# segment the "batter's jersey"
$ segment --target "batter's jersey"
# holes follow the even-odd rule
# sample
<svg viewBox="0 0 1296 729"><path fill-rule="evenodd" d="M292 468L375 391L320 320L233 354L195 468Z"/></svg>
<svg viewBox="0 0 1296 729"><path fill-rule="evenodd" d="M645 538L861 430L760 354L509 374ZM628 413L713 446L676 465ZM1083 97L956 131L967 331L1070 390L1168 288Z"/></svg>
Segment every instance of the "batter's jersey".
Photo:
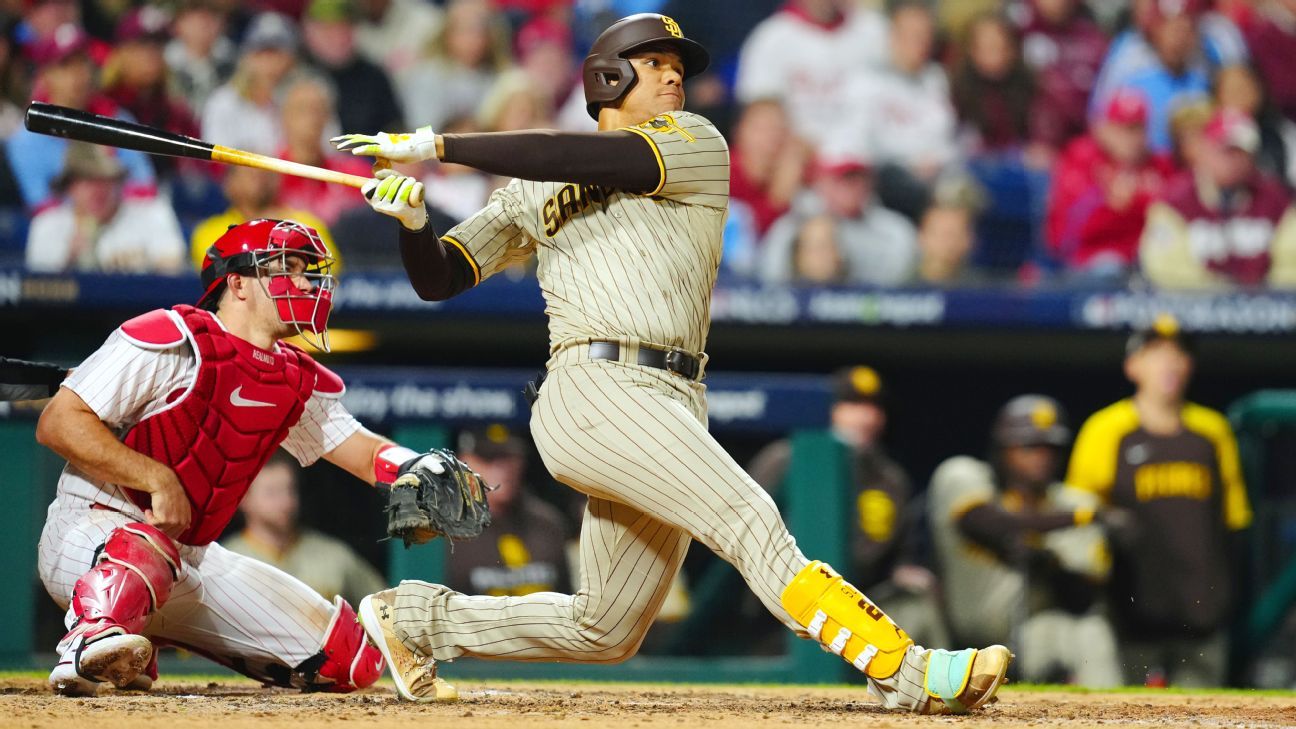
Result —
<svg viewBox="0 0 1296 729"><path fill-rule="evenodd" d="M642 137L651 146L660 168L658 187L645 195L592 185L514 180L493 194L483 209L441 237L466 255L474 271L476 283L535 253L538 258L538 279L550 318L550 349L593 339L638 341L700 353L704 348L710 320L710 298L720 261L729 190L729 162L726 141L709 121L688 111L661 115L627 130Z"/></svg>
<svg viewBox="0 0 1296 729"><path fill-rule="evenodd" d="M1229 613L1232 574L1225 534L1248 527L1252 517L1233 433L1227 420L1221 413L1189 402L1181 408L1181 431L1170 435L1153 434L1143 427L1133 400L1125 399L1093 414L1077 435L1067 477L1069 484L1095 493L1108 503L1129 509L1134 515L1133 543L1117 555L1113 608L1125 621L1142 626L1206 632L1218 627Z"/></svg>
<svg viewBox="0 0 1296 729"><path fill-rule="evenodd" d="M1010 510L1020 508L999 491L993 468L987 463L962 455L944 461L933 474L927 501L929 521L944 588L944 596L952 628L962 639L977 642L1002 642L1010 639L1013 624L1024 609L1029 613L1055 606L1051 595L1041 586L1034 586L1028 597L1025 575L1021 568L1007 564L990 550L965 537L957 525L962 516L975 507L993 503ZM1041 537L1041 547L1052 554L1063 569L1100 581L1106 578L1111 565L1105 537L1099 526L1093 524L1050 531ZM1044 509L1071 511L1098 506L1098 499L1092 494L1056 483L1045 492Z"/></svg>
<svg viewBox="0 0 1296 729"><path fill-rule="evenodd" d="M74 369L62 385L77 394L113 432L122 438L136 424L167 406L175 394L185 392L198 374L198 361L188 339L174 347L158 350L138 346L118 328L96 352ZM305 466L331 451L362 427L340 402L342 392L326 393L316 390L308 401L300 419L290 430L281 446ZM99 504L142 520L143 514L121 487L94 479L69 463L63 470L57 487L60 501L80 500Z"/></svg>

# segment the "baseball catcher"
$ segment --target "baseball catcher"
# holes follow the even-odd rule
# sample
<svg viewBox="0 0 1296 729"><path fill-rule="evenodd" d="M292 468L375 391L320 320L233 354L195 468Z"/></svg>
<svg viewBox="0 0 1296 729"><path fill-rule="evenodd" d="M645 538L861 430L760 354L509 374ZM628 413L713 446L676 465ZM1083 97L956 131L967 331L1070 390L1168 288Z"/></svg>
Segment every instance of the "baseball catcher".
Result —
<svg viewBox="0 0 1296 729"><path fill-rule="evenodd" d="M156 678L157 647L181 646L269 685L344 692L371 685L382 673L384 656L366 642L352 607L339 597L332 604L298 580L266 564L232 553L216 543L258 471L280 446L306 466L322 457L371 485L418 484L419 501L436 506L412 537L467 536L488 518L479 511L480 481L446 450L419 454L369 432L342 406L343 380L283 338L298 334L321 349L327 349L327 326L333 295L332 257L315 230L294 222L261 219L231 227L207 252L202 269L203 292L196 305L149 312L124 323L63 382L38 421L37 440L67 460L37 550L39 575L53 600L67 611L67 626L49 682L56 694L92 696L103 682L122 688L148 689ZM450 507L467 493L462 510Z"/></svg>

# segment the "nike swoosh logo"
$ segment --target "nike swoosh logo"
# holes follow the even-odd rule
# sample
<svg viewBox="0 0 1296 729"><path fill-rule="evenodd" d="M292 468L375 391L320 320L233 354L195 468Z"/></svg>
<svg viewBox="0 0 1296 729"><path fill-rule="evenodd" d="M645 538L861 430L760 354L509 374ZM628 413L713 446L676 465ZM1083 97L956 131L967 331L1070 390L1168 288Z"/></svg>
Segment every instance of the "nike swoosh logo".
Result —
<svg viewBox="0 0 1296 729"><path fill-rule="evenodd" d="M240 384L231 394L230 401L234 406L245 407L274 407L274 403L258 401L245 398L241 396L241 391L242 387Z"/></svg>

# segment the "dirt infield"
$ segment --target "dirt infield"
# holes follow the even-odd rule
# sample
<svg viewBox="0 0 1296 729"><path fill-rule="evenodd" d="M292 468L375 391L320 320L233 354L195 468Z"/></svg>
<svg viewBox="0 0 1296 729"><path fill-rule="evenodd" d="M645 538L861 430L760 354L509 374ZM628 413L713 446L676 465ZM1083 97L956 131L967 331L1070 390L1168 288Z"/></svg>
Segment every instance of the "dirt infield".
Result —
<svg viewBox="0 0 1296 729"><path fill-rule="evenodd" d="M1296 727L1296 695L1117 693L1006 690L999 704L971 717L911 717L886 713L857 688L632 685L628 684L460 683L461 702L443 705L400 704L389 687L348 695L302 694L260 688L245 680L205 683L163 682L149 694L105 691L95 699L66 699L50 695L42 680L30 678L0 679L0 727L46 729L143 729L150 727L218 727L225 729L328 726L361 727L499 727L514 729L561 726L594 727L692 727L748 729L767 726L869 727L956 726L960 729L1036 727L1192 726L1209 727Z"/></svg>

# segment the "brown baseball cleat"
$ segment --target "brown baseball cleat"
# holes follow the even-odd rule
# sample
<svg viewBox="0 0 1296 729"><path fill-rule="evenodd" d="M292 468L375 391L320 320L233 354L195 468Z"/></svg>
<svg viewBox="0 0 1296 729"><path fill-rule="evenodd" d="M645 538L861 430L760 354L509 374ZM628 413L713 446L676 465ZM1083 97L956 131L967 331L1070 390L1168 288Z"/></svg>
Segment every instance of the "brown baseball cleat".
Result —
<svg viewBox="0 0 1296 729"><path fill-rule="evenodd" d="M367 596L360 601L358 611L359 620L369 640L382 654L391 672L398 694L405 700L421 703L458 701L458 694L455 688L437 676L435 660L430 657L420 656L405 647L395 631L395 588Z"/></svg>
<svg viewBox="0 0 1296 729"><path fill-rule="evenodd" d="M926 690L932 698L924 714L965 714L995 702L997 690L1006 682L1006 673L1014 656L1009 649L1001 645L993 645L986 648L954 652L944 651L933 651L930 657L926 677Z"/></svg>

